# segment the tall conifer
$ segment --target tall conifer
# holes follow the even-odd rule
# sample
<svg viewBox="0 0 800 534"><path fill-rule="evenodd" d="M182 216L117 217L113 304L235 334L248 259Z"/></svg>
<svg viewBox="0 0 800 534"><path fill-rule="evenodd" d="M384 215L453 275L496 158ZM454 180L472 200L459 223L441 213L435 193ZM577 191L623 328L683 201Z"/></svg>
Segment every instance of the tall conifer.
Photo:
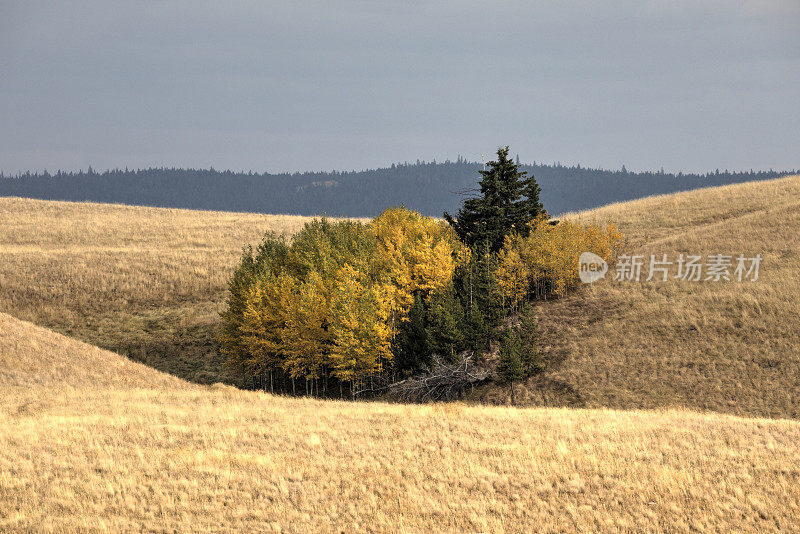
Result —
<svg viewBox="0 0 800 534"><path fill-rule="evenodd" d="M528 234L528 223L542 211L542 206L539 200L540 189L533 176L527 177L527 173L518 169L518 165L508 157L509 146L498 148L496 161L488 162L488 169L480 171L481 177L479 184L480 197L466 199L455 218L445 211L444 217L453 227L461 240L475 250L480 245L487 245L493 253L501 249L506 236L513 232Z"/></svg>

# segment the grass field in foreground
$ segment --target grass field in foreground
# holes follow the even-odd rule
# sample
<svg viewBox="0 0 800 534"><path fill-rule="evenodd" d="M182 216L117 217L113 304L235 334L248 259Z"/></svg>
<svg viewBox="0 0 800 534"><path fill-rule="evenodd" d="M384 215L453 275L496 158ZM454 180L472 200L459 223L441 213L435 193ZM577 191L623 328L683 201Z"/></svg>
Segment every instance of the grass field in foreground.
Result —
<svg viewBox="0 0 800 534"><path fill-rule="evenodd" d="M486 407L457 404L416 406L284 398L226 387L193 385L113 354L0 313L0 530L94 531L103 530L199 531L203 530L421 532L587 531L800 530L800 423L678 411L632 411Z"/></svg>

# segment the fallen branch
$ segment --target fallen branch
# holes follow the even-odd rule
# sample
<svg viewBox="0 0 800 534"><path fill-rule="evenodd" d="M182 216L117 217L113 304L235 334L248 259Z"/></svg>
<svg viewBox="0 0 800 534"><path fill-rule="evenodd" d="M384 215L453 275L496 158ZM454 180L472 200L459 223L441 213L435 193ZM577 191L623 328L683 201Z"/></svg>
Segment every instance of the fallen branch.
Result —
<svg viewBox="0 0 800 534"><path fill-rule="evenodd" d="M417 402L448 401L462 398L466 389L483 383L494 378L494 372L486 369L477 367L474 363L474 355L465 352L458 363L451 364L443 361L438 356L434 356L432 367L428 373L398 382L389 386L394 397L407 402Z"/></svg>

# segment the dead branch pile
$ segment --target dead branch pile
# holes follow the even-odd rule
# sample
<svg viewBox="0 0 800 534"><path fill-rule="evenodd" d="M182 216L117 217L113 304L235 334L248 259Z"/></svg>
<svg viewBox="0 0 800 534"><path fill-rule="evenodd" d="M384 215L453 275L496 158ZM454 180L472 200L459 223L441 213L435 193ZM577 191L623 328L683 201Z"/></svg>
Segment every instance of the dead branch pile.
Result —
<svg viewBox="0 0 800 534"><path fill-rule="evenodd" d="M494 378L494 373L491 369L480 368L474 364L474 357L468 353L464 353L459 362L453 364L445 362L436 356L428 373L407 379L396 383L391 386L391 390L395 398L407 402L451 401L462 397L467 389L483 383Z"/></svg>

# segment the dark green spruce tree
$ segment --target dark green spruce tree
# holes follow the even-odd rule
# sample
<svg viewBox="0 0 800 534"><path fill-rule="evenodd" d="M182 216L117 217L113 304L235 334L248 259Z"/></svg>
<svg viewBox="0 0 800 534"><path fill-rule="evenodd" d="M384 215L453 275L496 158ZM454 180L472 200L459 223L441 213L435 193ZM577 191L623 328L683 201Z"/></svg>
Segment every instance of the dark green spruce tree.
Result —
<svg viewBox="0 0 800 534"><path fill-rule="evenodd" d="M454 289L464 311L463 334L465 348L480 353L488 349L490 344L496 337L496 329L502 318L502 312L501 301L496 289L495 270L496 255L488 253L488 246L484 246L472 251L472 257L468 264L457 267L453 280Z"/></svg>
<svg viewBox="0 0 800 534"><path fill-rule="evenodd" d="M540 334L537 320L535 316L533 306L529 303L525 303L519 311L519 333L521 353L521 359L524 377L529 377L542 372L544 368L541 361L541 355L539 350Z"/></svg>
<svg viewBox="0 0 800 534"><path fill-rule="evenodd" d="M429 314L429 341L432 351L440 355L450 363L456 363L458 354L467 348L465 344L464 325L466 318L463 307L451 285L432 294Z"/></svg>
<svg viewBox="0 0 800 534"><path fill-rule="evenodd" d="M480 245L487 245L493 253L501 249L506 236L515 231L525 235L529 230L528 223L542 212L542 206L539 200L540 189L533 176L527 177L527 172L520 172L516 163L508 157L509 146L498 148L496 161L488 162L488 169L480 171L481 177L479 184L480 195L474 198L466 199L455 218L445 211L444 217L453 227L461 240L474 250Z"/></svg>
<svg viewBox="0 0 800 534"><path fill-rule="evenodd" d="M397 369L403 377L408 377L418 373L429 367L432 361L432 355L428 331L427 310L422 296L419 292L415 294L415 300L409 311L408 318L400 324L396 338L393 344L395 363Z"/></svg>
<svg viewBox="0 0 800 534"><path fill-rule="evenodd" d="M521 351L522 353L521 341L519 335L516 331L512 330L505 334L501 340L500 349L500 360L498 368L498 373L501 381L510 384L511 396L511 403L515 404L515 396L514 383L519 380L525 377L525 373Z"/></svg>
<svg viewBox="0 0 800 534"><path fill-rule="evenodd" d="M529 222L540 215L546 213L539 198L541 191L540 187L532 174L523 178L523 183L522 192L523 198L517 202L516 227L521 234L527 235L530 229L528 225ZM526 176L527 171L519 173Z"/></svg>

